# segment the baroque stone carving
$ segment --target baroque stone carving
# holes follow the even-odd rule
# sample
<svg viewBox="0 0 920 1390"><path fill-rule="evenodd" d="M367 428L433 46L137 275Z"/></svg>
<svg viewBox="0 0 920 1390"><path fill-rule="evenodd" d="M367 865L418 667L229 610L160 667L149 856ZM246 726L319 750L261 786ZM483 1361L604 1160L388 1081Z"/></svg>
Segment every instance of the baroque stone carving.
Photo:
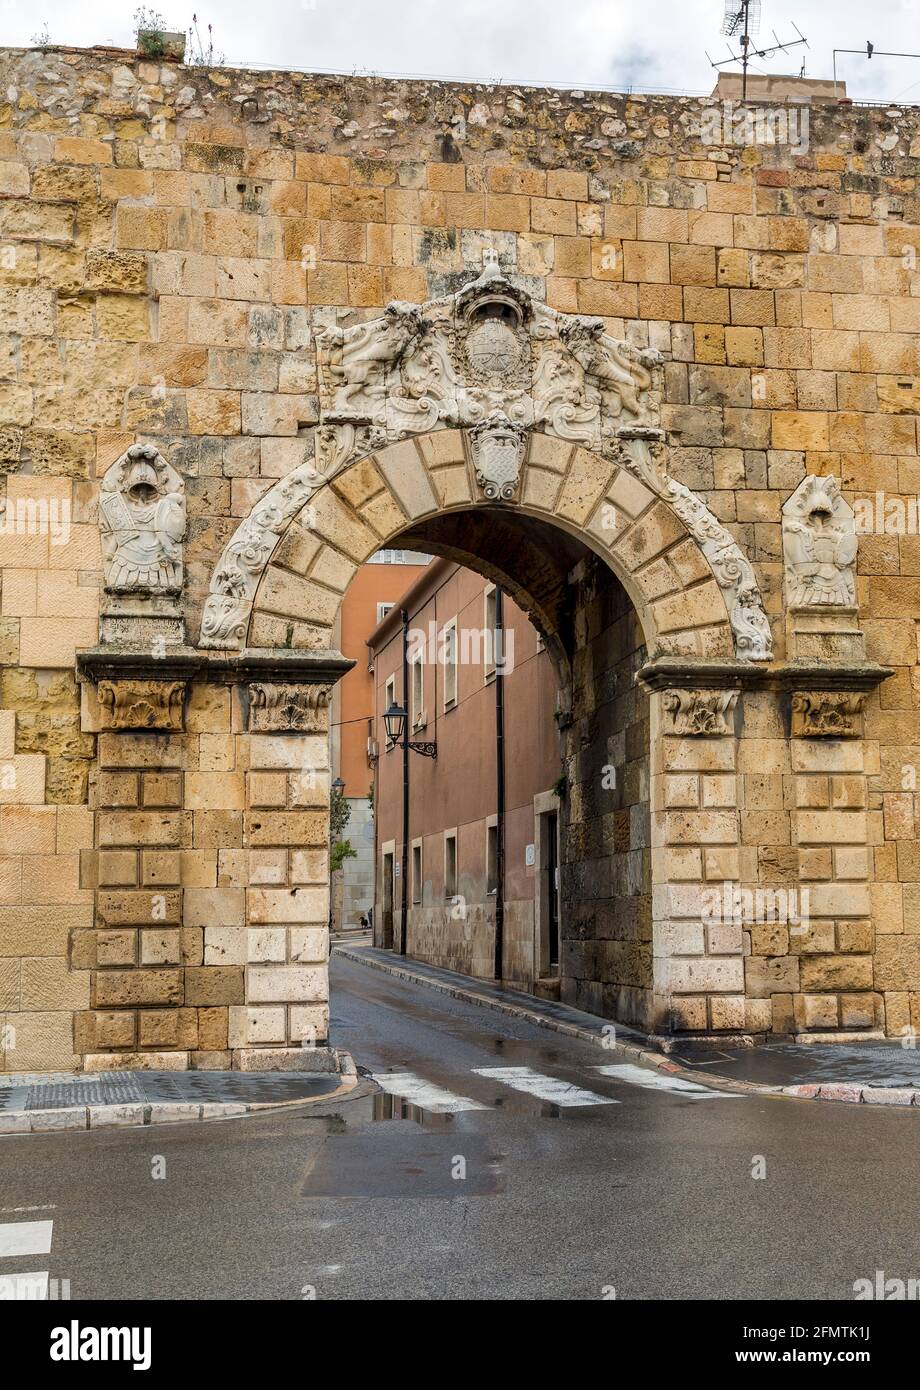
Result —
<svg viewBox="0 0 920 1390"><path fill-rule="evenodd" d="M669 477L664 468L664 443L661 431L627 427L619 431L617 460L675 511L699 545L724 596L738 656L755 661L769 660L773 650L772 634L752 567L731 535L699 498L686 486Z"/></svg>
<svg viewBox="0 0 920 1390"><path fill-rule="evenodd" d="M792 721L792 734L796 737L861 737L863 732L863 719L867 696L864 692L835 692L797 692L793 694L791 703Z"/></svg>
<svg viewBox="0 0 920 1390"><path fill-rule="evenodd" d="M766 661L773 652L770 631L754 573L729 533L689 489L669 478L663 467L663 434L657 427L661 400L660 354L610 338L601 319L557 313L511 281L492 252L485 252L483 272L457 292L417 306L392 303L382 317L344 329L332 326L318 336L318 373L321 420L315 434L315 459L296 468L263 497L229 542L213 574L203 614L200 642L203 647L242 648L259 579L286 525L317 489L353 461L400 440L445 428L467 429L476 482L486 502L512 503L517 499L528 431L538 430L602 453L632 471L679 514L701 546L725 597L738 656Z"/></svg>
<svg viewBox="0 0 920 1390"><path fill-rule="evenodd" d="M134 444L106 471L101 484L99 511L106 591L113 594L179 595L183 580L182 545L186 523L183 479L152 444Z"/></svg>
<svg viewBox="0 0 920 1390"><path fill-rule="evenodd" d="M113 729L152 730L181 733L184 727L184 705L186 689L186 681L170 681L106 680L98 682L97 693L102 712L104 727Z"/></svg>
<svg viewBox="0 0 920 1390"><path fill-rule="evenodd" d="M853 511L841 495L839 481L834 476L822 477L808 475L783 506L782 534L784 557L784 572L787 602L791 608L831 605L850 608L856 608L856 570L857 538Z"/></svg>
<svg viewBox="0 0 920 1390"><path fill-rule="evenodd" d="M734 709L738 696L738 690L721 690L675 689L663 692L662 705L669 718L666 733L677 735L702 736L719 736L734 733L728 722L728 715Z"/></svg>
<svg viewBox="0 0 920 1390"><path fill-rule="evenodd" d="M511 421L504 412L498 412L470 430L470 444L478 483L487 499L511 500L516 492L526 445L526 432L523 427Z"/></svg>
<svg viewBox="0 0 920 1390"><path fill-rule="evenodd" d="M330 685L313 685L269 683L255 683L250 686L249 730L255 732L282 732L325 733L327 728L327 710L332 688Z"/></svg>
<svg viewBox="0 0 920 1390"><path fill-rule="evenodd" d="M200 645L209 648L238 648L244 645L252 601L261 575L281 534L290 521L308 502L313 493L326 479L312 463L308 462L299 466L268 491L238 529L226 547L213 574L203 612Z"/></svg>

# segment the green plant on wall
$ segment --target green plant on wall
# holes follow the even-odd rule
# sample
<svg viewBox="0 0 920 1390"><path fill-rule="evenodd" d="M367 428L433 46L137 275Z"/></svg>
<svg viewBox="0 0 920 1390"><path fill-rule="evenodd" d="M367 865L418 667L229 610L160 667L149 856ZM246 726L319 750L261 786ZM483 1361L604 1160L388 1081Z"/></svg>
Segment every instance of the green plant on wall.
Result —
<svg viewBox="0 0 920 1390"><path fill-rule="evenodd" d="M156 59L164 57L167 52L167 21L157 12L146 7L139 7L134 14L135 33L139 51L147 58Z"/></svg>
<svg viewBox="0 0 920 1390"><path fill-rule="evenodd" d="M351 815L351 808L343 792L335 789L331 793L330 808L330 868L332 873L341 868L346 859L357 856L357 852L348 840L341 837Z"/></svg>

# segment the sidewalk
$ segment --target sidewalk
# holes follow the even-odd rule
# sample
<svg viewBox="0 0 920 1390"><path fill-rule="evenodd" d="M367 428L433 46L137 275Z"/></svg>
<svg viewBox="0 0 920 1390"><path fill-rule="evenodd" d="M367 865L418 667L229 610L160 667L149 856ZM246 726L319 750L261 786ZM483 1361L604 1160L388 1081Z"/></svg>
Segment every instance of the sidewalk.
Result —
<svg viewBox="0 0 920 1390"><path fill-rule="evenodd" d="M261 1111L339 1097L354 1089L358 1077L349 1057L339 1072L144 1071L109 1071L101 1073L43 1073L0 1076L0 1135L70 1130L81 1130L232 1118Z"/></svg>
<svg viewBox="0 0 920 1390"><path fill-rule="evenodd" d="M666 1072L742 1092L857 1103L920 1107L920 1048L902 1045L896 1040L867 1040L863 1043L827 1044L769 1043L757 1046L668 1040L672 1048L666 1055L661 1049L661 1041L627 1026L518 991L436 967L374 947L337 944L334 950L348 959L417 984L424 985L458 999L517 1017L536 1025L593 1043L608 1053L613 1049Z"/></svg>

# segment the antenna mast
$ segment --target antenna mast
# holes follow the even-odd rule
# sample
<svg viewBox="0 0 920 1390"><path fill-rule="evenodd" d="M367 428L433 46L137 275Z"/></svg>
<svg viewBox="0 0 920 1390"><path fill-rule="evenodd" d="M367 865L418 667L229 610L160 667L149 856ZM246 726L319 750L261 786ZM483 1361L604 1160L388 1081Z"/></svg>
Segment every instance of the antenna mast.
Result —
<svg viewBox="0 0 920 1390"><path fill-rule="evenodd" d="M752 36L758 32L760 23L760 0L725 0L725 10L721 32L728 37L737 37L741 51L737 55L728 44L729 59L716 62L709 58L711 65L717 69L740 61L742 69L742 102L747 100L747 77L750 59L768 57L775 53L803 44L807 47L807 41L793 21L793 27L799 37L785 44L781 42L773 30L775 45L760 49L752 48Z"/></svg>

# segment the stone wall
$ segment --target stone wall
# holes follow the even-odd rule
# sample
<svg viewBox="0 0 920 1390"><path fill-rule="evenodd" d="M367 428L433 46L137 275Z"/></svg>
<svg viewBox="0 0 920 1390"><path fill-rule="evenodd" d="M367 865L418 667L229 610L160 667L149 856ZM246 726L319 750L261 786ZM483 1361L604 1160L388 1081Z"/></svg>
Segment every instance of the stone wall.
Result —
<svg viewBox="0 0 920 1390"><path fill-rule="evenodd" d="M653 814L652 868L674 889L677 869L719 883L739 836L738 883L825 885L812 934L723 933L718 967L695 962L710 949L690 894L661 906L661 927L678 921L682 967L657 966L664 1022L678 993L674 1027L806 1029L920 1026L920 867L916 815L920 536L876 530L860 538L854 615L824 626L791 620L784 595L782 509L806 475L836 476L849 503L916 499L920 305L920 114L910 109L813 106L807 148L706 141L707 101L182 68L114 50L5 51L0 57L0 466L5 481L0 628L3 784L0 790L0 1059L7 1070L69 1065L84 1051L225 1055L224 1010L272 1008L252 959L198 963L199 921L125 921L121 907L161 850L190 866L163 893L243 892L248 914L259 886L248 858L223 868L220 854L250 855L249 802L207 811L187 799L201 770L187 750L179 767L110 762L90 701L79 724L74 653L97 644L102 565L97 512L101 477L137 440L153 442L184 480L187 516L181 613L188 642L197 643L204 598L226 542L267 491L312 456L319 412L316 330L376 315L392 298L420 303L478 275L485 247L531 296L562 312L600 315L612 336L660 352L669 474L701 497L752 563L773 631L774 658L814 662L804 694L823 694L821 661L882 662L895 674L866 682L857 736L834 737L834 724L795 733L788 683L740 693L725 735L692 734L695 766L679 736L655 733L668 717L664 685L651 701L655 777L693 777L660 791L692 802ZM282 538L249 642L278 649L321 646L360 545L328 546L295 525ZM300 1021L289 993L268 1019L247 1012L243 1039L289 1041ZM355 484L342 514L359 507L377 545L405 513ZM443 483L440 506L458 505L459 459L428 454ZM240 817L228 839L197 837L197 814ZM735 804L712 804L711 761L737 780ZM132 996L131 972L142 968L161 981L162 997ZM278 820L284 855L296 853L302 826ZM217 993L197 989L203 968L227 972ZM154 834L148 808L179 837L167 846ZM208 771L230 779L259 774L238 763ZM243 737L225 726L177 738ZM296 969L289 937L278 970Z"/></svg>
<svg viewBox="0 0 920 1390"><path fill-rule="evenodd" d="M576 1007L625 1021L651 1025L653 1012L650 790L648 696L634 678L648 657L636 613L621 585L598 561L583 565L577 595L571 724L563 734L568 790L564 804L565 848L562 887L562 961L563 999Z"/></svg>

